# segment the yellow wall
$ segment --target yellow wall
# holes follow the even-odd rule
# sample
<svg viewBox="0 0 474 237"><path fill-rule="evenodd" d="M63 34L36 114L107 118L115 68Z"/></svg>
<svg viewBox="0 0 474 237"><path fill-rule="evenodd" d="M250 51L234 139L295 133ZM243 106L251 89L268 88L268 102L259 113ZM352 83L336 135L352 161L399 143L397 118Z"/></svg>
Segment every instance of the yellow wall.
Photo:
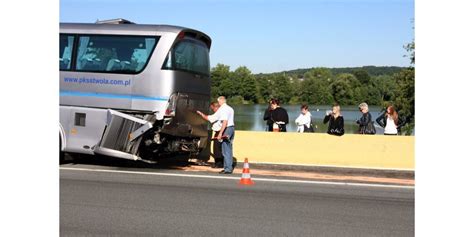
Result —
<svg viewBox="0 0 474 237"><path fill-rule="evenodd" d="M249 162L260 163L278 163L307 165L338 166L360 168L371 168L394 169L414 170L414 136L399 136L365 135L347 134L341 137L318 133L277 133L245 131L236 131L234 143L234 155L240 162L249 157Z"/></svg>

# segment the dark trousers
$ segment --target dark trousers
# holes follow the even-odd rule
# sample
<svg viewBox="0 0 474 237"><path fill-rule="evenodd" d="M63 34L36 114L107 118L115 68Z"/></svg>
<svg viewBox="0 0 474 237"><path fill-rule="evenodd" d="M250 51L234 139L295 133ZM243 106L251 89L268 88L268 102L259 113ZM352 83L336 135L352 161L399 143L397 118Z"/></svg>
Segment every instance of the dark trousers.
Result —
<svg viewBox="0 0 474 237"><path fill-rule="evenodd" d="M213 140L213 154L214 160L216 164L219 163L223 163L222 145L222 142L220 142L217 140ZM214 135L214 137L217 137L219 133L220 132L215 132Z"/></svg>

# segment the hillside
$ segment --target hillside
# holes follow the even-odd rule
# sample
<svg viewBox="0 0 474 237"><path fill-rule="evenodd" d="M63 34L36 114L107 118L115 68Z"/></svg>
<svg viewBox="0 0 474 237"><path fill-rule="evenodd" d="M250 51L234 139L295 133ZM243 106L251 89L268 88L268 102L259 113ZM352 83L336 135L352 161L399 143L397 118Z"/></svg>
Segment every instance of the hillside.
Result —
<svg viewBox="0 0 474 237"><path fill-rule="evenodd" d="M404 69L406 69L406 67L391 66L365 66L361 67L355 67L333 68L327 68L333 73L331 74L336 75L342 73L352 73L356 70L364 70L371 76L389 75L393 75L395 73L399 72ZM259 75L264 75L279 74L283 73L289 75L294 75L298 78L302 78L304 74L305 73L312 69L313 68L306 68L304 69L297 69L291 70L272 73L258 74Z"/></svg>

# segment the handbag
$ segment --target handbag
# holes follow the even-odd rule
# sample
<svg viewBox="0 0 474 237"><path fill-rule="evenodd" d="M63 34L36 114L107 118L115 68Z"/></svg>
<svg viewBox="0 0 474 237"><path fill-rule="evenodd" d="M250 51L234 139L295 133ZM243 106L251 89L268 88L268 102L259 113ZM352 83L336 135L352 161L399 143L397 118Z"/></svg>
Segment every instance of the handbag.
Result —
<svg viewBox="0 0 474 237"><path fill-rule="evenodd" d="M310 124L310 127L308 127L305 125L304 124L304 128L303 132L306 133L312 133L316 132L314 130L314 128L312 124Z"/></svg>
<svg viewBox="0 0 474 237"><path fill-rule="evenodd" d="M306 133L313 133L315 132L314 127L312 123L312 121L310 121L310 126L308 127L305 125L303 125L304 129L303 132Z"/></svg>
<svg viewBox="0 0 474 237"><path fill-rule="evenodd" d="M365 126L363 133L366 134L376 134L376 130L374 124L374 123L375 122L371 121L366 125L368 126Z"/></svg>

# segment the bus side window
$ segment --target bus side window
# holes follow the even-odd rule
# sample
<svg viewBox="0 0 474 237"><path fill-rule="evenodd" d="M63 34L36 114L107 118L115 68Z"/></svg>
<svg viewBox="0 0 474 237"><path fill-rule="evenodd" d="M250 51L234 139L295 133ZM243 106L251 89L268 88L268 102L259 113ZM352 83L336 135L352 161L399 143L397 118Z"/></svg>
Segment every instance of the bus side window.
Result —
<svg viewBox="0 0 474 237"><path fill-rule="evenodd" d="M60 45L59 66L60 70L70 70L71 68L71 62L72 52L74 40L74 36L60 35Z"/></svg>
<svg viewBox="0 0 474 237"><path fill-rule="evenodd" d="M92 36L80 36L79 40L77 56L77 65L76 69L79 71L100 72L110 72L135 74L141 71L148 61L154 48L157 44L158 38L154 37L141 36L101 35L96 35Z"/></svg>

